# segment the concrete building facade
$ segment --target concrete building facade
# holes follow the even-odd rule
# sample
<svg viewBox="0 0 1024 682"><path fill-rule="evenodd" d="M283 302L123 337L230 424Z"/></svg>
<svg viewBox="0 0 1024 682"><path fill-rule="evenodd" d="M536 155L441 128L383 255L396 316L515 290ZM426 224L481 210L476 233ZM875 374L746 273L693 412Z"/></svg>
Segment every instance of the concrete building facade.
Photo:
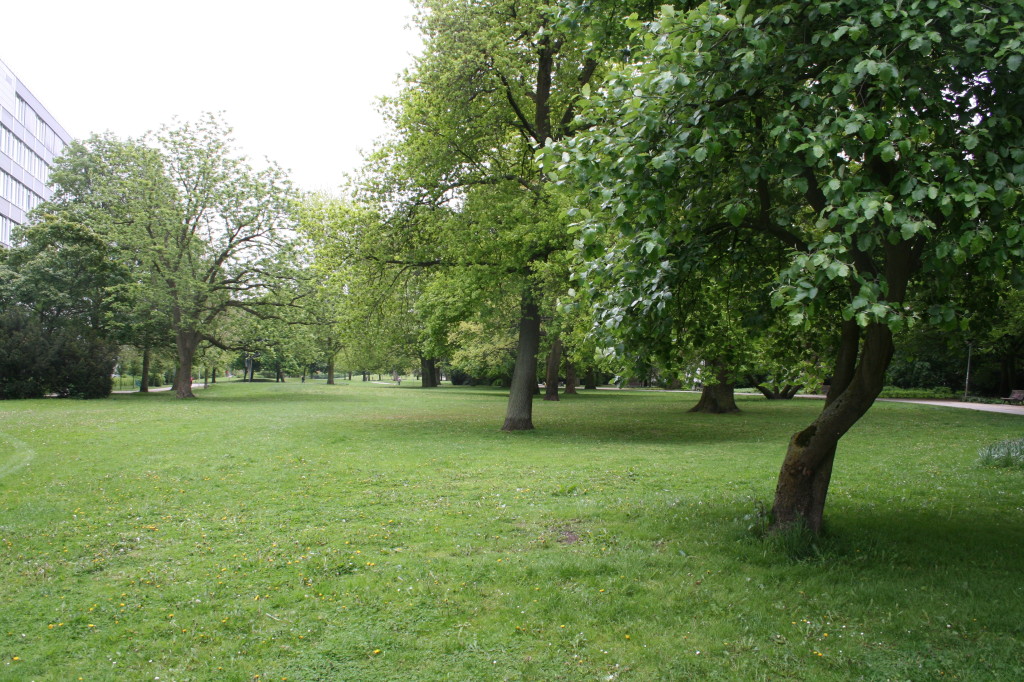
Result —
<svg viewBox="0 0 1024 682"><path fill-rule="evenodd" d="M48 186L50 169L54 160L73 139L4 63L0 60L0 247L9 247L11 243L11 232L14 226L25 222L27 213L41 202L49 199L52 193Z"/></svg>

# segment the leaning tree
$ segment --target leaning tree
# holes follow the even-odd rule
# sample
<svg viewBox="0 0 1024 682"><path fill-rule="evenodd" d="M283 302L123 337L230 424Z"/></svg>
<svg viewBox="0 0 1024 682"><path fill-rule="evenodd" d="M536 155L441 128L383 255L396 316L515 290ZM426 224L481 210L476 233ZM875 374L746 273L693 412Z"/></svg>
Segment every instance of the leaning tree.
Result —
<svg viewBox="0 0 1024 682"><path fill-rule="evenodd" d="M840 0L819 3L718 0L681 13L666 5L657 21L644 24L634 19L636 44L632 60L587 100L583 115L593 129L562 145L554 159L585 190L584 205L599 204L580 228L586 260L595 261L604 235L613 235L629 267L588 271L593 290L633 288L636 298L611 296L605 324L634 325L641 309L657 316L657 301L681 273L726 250L735 257L759 257L772 243L785 249L786 256L771 281L774 304L788 311L795 331L839 319L830 393L818 418L792 437L778 480L773 509L775 527L801 523L819 532L837 444L877 398L894 348L893 332L913 323L956 323L959 314L949 290L967 273L999 279L1019 271L1022 256L1021 195L1024 190L1024 40L1024 5L1015 0L986 3ZM714 241L709 237L725 232L732 238ZM715 254L702 249L713 241Z"/></svg>

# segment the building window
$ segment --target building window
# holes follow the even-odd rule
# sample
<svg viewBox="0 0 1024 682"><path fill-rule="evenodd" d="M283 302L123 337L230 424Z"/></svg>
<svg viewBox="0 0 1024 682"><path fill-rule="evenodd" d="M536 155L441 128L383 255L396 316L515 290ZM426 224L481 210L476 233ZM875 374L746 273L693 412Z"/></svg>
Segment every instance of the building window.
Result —
<svg viewBox="0 0 1024 682"><path fill-rule="evenodd" d="M0 244L10 246L11 244L11 234L13 226L13 221L5 216L0 216Z"/></svg>
<svg viewBox="0 0 1024 682"><path fill-rule="evenodd" d="M6 127L0 126L0 150L9 157L13 159L14 157L14 149L15 139L13 133L8 129Z"/></svg>
<svg viewBox="0 0 1024 682"><path fill-rule="evenodd" d="M20 96L16 96L16 100L15 115L18 121L27 126L27 120L28 118L27 113L31 110Z"/></svg>

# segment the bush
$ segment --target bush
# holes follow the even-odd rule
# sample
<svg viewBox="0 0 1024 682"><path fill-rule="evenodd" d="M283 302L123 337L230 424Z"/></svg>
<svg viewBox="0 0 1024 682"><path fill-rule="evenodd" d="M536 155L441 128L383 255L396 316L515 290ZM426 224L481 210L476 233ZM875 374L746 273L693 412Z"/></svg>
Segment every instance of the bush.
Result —
<svg viewBox="0 0 1024 682"><path fill-rule="evenodd" d="M0 399L23 399L43 397L48 392L50 371L54 361L50 339L36 318L15 310L9 310L0 317L0 389Z"/></svg>
<svg viewBox="0 0 1024 682"><path fill-rule="evenodd" d="M1024 437L997 442L983 447L979 451L979 464L983 466L1010 468L1024 468Z"/></svg>
<svg viewBox="0 0 1024 682"><path fill-rule="evenodd" d="M116 363L117 347L99 338L77 335L68 330L58 335L59 345L56 351L56 359L58 363L53 368L52 392L61 397L71 397L89 399L109 397L113 387L112 371Z"/></svg>
<svg viewBox="0 0 1024 682"><path fill-rule="evenodd" d="M923 388L901 388L893 386L885 386L879 397L884 398L909 399L930 399L949 400L955 398L957 394L951 389L945 387Z"/></svg>
<svg viewBox="0 0 1024 682"><path fill-rule="evenodd" d="M47 329L32 315L18 310L7 310L0 319L0 399L40 398L48 394L55 394L62 397L99 398L109 396L113 386L112 372L116 361L117 347L87 329L83 330L72 326Z"/></svg>

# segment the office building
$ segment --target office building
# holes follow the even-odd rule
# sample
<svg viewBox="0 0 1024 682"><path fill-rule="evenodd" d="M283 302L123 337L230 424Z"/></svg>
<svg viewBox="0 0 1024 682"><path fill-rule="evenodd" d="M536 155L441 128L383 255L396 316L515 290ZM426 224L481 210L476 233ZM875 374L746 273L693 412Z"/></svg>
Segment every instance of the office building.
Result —
<svg viewBox="0 0 1024 682"><path fill-rule="evenodd" d="M11 232L14 225L25 223L27 213L41 202L50 198L49 173L53 160L71 140L70 136L4 63L0 60L0 247L9 247L11 243Z"/></svg>

